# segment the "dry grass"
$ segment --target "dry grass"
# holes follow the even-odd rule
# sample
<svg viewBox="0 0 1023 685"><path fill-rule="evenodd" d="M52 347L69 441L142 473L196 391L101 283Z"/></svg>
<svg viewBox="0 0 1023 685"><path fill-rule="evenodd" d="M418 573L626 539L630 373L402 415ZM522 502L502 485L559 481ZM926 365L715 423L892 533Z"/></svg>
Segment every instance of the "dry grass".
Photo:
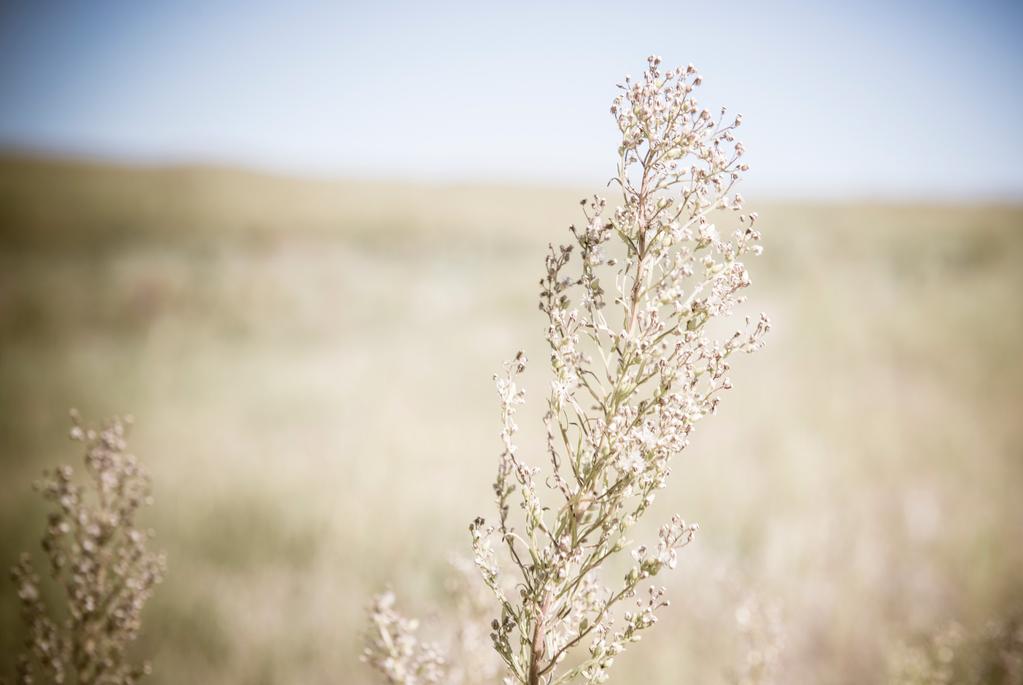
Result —
<svg viewBox="0 0 1023 685"><path fill-rule="evenodd" d="M534 306L545 243L562 238L583 191L312 182L202 169L137 170L10 159L0 165L0 471L6 486L0 502L0 563L9 567L42 530L30 484L43 467L70 460L76 449L63 439L67 406L94 417L131 410L138 418L132 444L151 470L157 503L149 517L170 559L168 578L148 607L141 649L155 657L153 682L370 682L357 660L365 599L390 580L415 612L440 599L448 551L465 547L467 521L491 508L488 486L499 447L491 375L528 334L526 352L542 354L542 318ZM763 309L771 311L777 332L756 363L737 367L726 420L702 425L686 455L688 479L674 482L649 518L657 522L676 510L701 523L704 533L682 558L668 624L619 666L621 682L725 682L749 651L735 616L749 593L784 608L786 683L882 682L889 653L899 640L914 642L954 618L970 630L1023 608L1022 387L1023 208L774 204L752 201L762 218L767 253L753 266ZM0 596L0 670L10 673L16 608L10 586ZM540 445L540 416L523 415L523 450Z"/></svg>

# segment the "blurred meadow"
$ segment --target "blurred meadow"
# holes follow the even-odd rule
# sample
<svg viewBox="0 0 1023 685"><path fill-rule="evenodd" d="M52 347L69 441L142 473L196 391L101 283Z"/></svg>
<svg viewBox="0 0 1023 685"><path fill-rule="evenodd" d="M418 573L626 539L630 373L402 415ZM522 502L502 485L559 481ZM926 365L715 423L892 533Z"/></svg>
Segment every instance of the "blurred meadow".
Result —
<svg viewBox="0 0 1023 685"><path fill-rule="evenodd" d="M146 515L169 559L169 573L147 608L139 652L153 656L153 683L371 683L372 675L358 660L364 611L371 593L392 585L404 610L427 617L444 604L448 557L468 550L467 522L493 510L490 486L499 450L497 404L490 376L521 347L536 361L544 359L543 318L535 306L546 244L565 239L587 188L302 180L212 167L136 167L9 156L0 162L0 566L9 567L21 550L36 550L45 512L31 485L45 466L79 462L78 446L67 439L69 406L95 421L110 413L133 413L132 447L153 474L156 504ZM1023 304L1023 207L1017 205L782 202L753 197L748 204L761 215L766 253L753 264L752 306L770 313L776 327L763 354L736 362L735 385L716 417L702 423L638 539L676 511L703 527L668 583L673 604L660 628L622 658L615 683L734 683L762 629L776 632L784 683L882 683L900 645L920 645L953 622L970 635L1023 621ZM0 673L10 673L21 636L13 586L0 584ZM520 422L526 455L542 445L542 364L534 364L526 385L530 400Z"/></svg>

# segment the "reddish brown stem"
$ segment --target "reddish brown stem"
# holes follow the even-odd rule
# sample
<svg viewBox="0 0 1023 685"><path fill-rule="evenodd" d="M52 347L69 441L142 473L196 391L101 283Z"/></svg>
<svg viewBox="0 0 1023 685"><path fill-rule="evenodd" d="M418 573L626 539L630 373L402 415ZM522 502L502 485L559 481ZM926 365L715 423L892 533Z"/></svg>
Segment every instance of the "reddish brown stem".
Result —
<svg viewBox="0 0 1023 685"><path fill-rule="evenodd" d="M545 650L545 626L552 599L551 593L547 591L533 630L528 678L528 685L539 685L542 669L542 661Z"/></svg>

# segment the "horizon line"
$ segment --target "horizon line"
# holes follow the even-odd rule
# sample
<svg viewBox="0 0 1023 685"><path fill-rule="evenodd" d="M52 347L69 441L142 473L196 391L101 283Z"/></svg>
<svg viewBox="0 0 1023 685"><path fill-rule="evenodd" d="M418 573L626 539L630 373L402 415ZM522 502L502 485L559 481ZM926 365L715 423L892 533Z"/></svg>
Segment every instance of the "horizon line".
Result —
<svg viewBox="0 0 1023 685"><path fill-rule="evenodd" d="M128 171L150 172L171 171L213 171L256 176L284 181L331 184L344 183L393 184L411 186L444 188L461 187L512 187L566 192L576 190L587 196L594 194L593 185L584 180L490 175L480 171L472 178L456 173L429 175L411 173L343 170L331 171L285 165L263 164L244 160L185 155L173 156L132 155L107 151L83 150L34 145L12 144L0 140L0 162L8 163L15 162L103 167ZM931 192L907 191L885 193L876 190L830 191L803 191L793 188L754 188L744 194L760 202L794 204L853 204L953 206L992 206L1023 207L1023 189L995 190L989 193L973 193L953 194L936 190Z"/></svg>

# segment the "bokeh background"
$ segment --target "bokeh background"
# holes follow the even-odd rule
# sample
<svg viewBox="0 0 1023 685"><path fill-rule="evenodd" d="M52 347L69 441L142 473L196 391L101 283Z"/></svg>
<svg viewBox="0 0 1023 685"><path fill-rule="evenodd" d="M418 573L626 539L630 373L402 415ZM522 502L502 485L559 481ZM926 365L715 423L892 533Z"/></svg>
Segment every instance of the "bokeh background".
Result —
<svg viewBox="0 0 1023 685"><path fill-rule="evenodd" d="M1022 12L1016 3L931 2L659 4L457 4L3 3L0 25L0 566L37 547L46 511L30 486L44 467L81 459L67 435L69 406L95 420L115 412L135 415L132 445L154 476L156 501L146 520L169 555L169 574L147 609L139 652L153 657L153 683L371 683L372 675L357 660L369 594L391 586L408 612L443 622L449 557L467 549L467 521L490 510L499 421L490 375L519 348L543 360L543 323L535 303L545 244L565 238L581 197L599 190L614 171L615 127L606 109L624 72L642 70L648 52L702 69L706 103L741 110L753 168L744 195L763 223L766 252L753 267L752 304L770 313L776 325L767 350L739 364L719 416L702 424L640 537L676 510L703 527L668 586L674 602L659 628L619 661L617 677L628 683L738 683L751 657L776 652L777 683L886 683L897 660L985 662L990 682L1003 682L1023 651L1023 363L1023 134ZM10 674L21 635L13 586L0 583L0 674ZM540 401L532 402L521 420L525 453L541 444ZM537 401L545 380L537 363L526 381Z"/></svg>

